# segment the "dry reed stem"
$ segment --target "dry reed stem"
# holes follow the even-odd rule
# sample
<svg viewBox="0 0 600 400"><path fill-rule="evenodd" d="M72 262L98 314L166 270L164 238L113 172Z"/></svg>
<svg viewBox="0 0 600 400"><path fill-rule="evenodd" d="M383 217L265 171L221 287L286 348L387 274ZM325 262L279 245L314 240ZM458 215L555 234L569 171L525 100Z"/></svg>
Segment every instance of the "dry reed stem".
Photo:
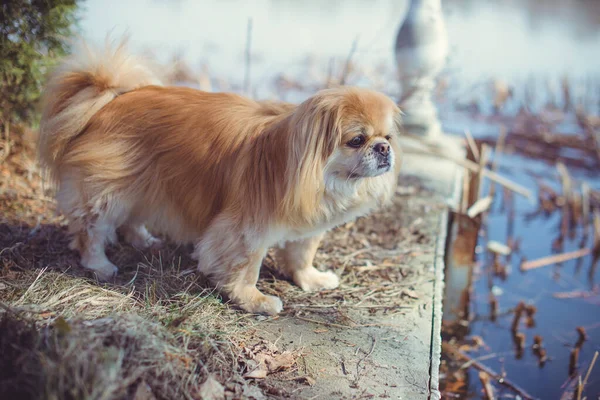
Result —
<svg viewBox="0 0 600 400"><path fill-rule="evenodd" d="M484 182L484 172L488 163L490 155L490 147L485 143L481 145L479 164L480 169L478 173L478 188L477 199L483 198Z"/></svg>
<svg viewBox="0 0 600 400"><path fill-rule="evenodd" d="M480 153L475 141L472 135L468 129L464 130L464 132L466 139L467 143L472 153L473 153L473 157L475 162L479 162L480 160Z"/></svg>
<svg viewBox="0 0 600 400"><path fill-rule="evenodd" d="M428 155L435 155L443 158L465 168L474 173L478 173L481 172L486 177L500 185L531 200L533 199L532 191L494 172L487 169L482 169L479 164L465 159L457 159L446 154L441 150L430 148L426 150L412 148L405 146L404 149L406 153Z"/></svg>
<svg viewBox="0 0 600 400"><path fill-rule="evenodd" d="M590 254L590 248L585 248L574 251L545 257L534 260L524 262L520 266L521 271L526 271L535 269L567 261L579 258L586 256Z"/></svg>
<svg viewBox="0 0 600 400"><path fill-rule="evenodd" d="M484 390L484 395L487 400L495 400L495 396L493 387L490 381L490 376L485 372L480 370L479 374L479 378Z"/></svg>
<svg viewBox="0 0 600 400"><path fill-rule="evenodd" d="M484 212L488 211L492 203L493 199L490 195L477 200L466 212L467 216L472 219Z"/></svg>
<svg viewBox="0 0 600 400"><path fill-rule="evenodd" d="M587 182L583 182L581 186L582 204L582 210L583 230L583 234L586 238L590 228L590 188Z"/></svg>
<svg viewBox="0 0 600 400"><path fill-rule="evenodd" d="M600 352L596 351L586 373L586 375L583 381L582 388L583 389L584 389L586 384L587 384L589 378L594 367L599 355L599 353Z"/></svg>
<svg viewBox="0 0 600 400"><path fill-rule="evenodd" d="M506 139L507 131L505 127L501 126L499 135L494 151L494 155L491 167L492 172L497 172L498 167L500 158L504 150L505 143ZM496 186L492 181L489 188L489 195L493 198L495 194Z"/></svg>

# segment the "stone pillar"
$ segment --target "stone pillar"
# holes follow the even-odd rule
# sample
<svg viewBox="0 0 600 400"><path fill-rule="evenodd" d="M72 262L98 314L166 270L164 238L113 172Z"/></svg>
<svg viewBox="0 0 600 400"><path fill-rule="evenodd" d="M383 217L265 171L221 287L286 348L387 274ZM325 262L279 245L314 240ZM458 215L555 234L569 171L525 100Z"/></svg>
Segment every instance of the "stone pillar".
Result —
<svg viewBox="0 0 600 400"><path fill-rule="evenodd" d="M406 17L398 32L395 45L395 51L399 77L402 90L401 100L401 107L404 113L403 122L405 127L409 132L423 136L428 141L434 141L442 136L442 131L435 106L432 100L432 92L435 86L435 79L444 66L448 52L448 39L441 7L441 0L410 0L410 6Z"/></svg>

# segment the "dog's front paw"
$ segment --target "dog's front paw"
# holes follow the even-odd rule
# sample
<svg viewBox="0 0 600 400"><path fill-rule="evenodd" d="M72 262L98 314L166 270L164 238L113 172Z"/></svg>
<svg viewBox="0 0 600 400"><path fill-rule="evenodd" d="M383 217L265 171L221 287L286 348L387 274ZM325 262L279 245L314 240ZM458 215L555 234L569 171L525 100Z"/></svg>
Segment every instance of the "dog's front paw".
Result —
<svg viewBox="0 0 600 400"><path fill-rule="evenodd" d="M104 263L87 264L85 267L93 271L94 272L98 280L104 282L112 280L116 275L119 269L115 265L109 262Z"/></svg>
<svg viewBox="0 0 600 400"><path fill-rule="evenodd" d="M315 291L323 289L336 289L339 285L339 279L336 274L331 271L322 272L313 267L295 271L293 277L294 282L305 291Z"/></svg>
<svg viewBox="0 0 600 400"><path fill-rule="evenodd" d="M265 314L273 316L279 314L283 309L283 304L281 300L275 296L265 295L261 295L254 298L250 301L247 301L240 304L240 307L244 310L251 313L261 314Z"/></svg>

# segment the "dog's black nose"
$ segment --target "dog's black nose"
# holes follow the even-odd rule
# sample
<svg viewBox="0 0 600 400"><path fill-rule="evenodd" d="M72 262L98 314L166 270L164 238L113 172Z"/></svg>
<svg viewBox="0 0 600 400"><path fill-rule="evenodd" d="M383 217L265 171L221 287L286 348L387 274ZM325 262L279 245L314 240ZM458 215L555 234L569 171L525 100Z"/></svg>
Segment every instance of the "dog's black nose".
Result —
<svg viewBox="0 0 600 400"><path fill-rule="evenodd" d="M376 143L374 147L374 151L377 153L385 156L388 155L390 147L390 145L386 143Z"/></svg>

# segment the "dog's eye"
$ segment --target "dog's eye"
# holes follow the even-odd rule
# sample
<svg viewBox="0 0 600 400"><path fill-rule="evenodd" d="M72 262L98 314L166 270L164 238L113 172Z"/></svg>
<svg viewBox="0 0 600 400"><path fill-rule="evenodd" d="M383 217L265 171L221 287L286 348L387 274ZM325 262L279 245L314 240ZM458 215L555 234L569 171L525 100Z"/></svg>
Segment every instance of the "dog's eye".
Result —
<svg viewBox="0 0 600 400"><path fill-rule="evenodd" d="M391 135L386 135L385 138L386 140L390 141L392 137Z"/></svg>
<svg viewBox="0 0 600 400"><path fill-rule="evenodd" d="M365 137L362 135L358 135L350 140L347 144L351 147L357 148L361 146L365 143Z"/></svg>

